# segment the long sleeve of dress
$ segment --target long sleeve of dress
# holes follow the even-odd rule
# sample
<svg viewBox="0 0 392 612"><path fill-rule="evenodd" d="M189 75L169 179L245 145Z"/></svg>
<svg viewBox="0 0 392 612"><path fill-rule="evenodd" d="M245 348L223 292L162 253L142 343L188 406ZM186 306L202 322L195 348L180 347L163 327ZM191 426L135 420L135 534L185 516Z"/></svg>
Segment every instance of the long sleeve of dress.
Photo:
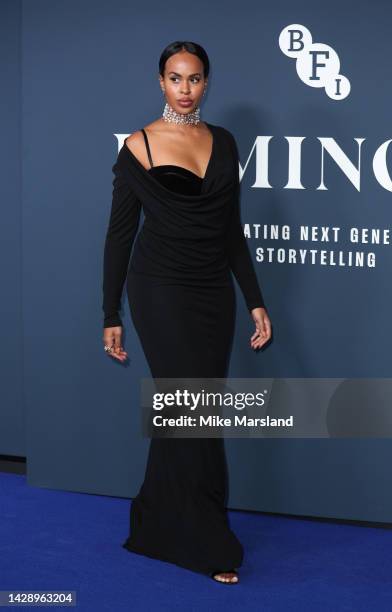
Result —
<svg viewBox="0 0 392 612"><path fill-rule="evenodd" d="M113 181L112 202L109 222L104 246L103 267L103 294L104 328L123 325L119 314L123 289L128 269L131 250L139 224L141 205L131 187L116 169L116 163L112 169L116 175Z"/></svg>
<svg viewBox="0 0 392 612"><path fill-rule="evenodd" d="M233 207L227 235L227 249L229 264L243 294L247 307L249 311L257 307L266 307L258 281L241 222L240 205L239 157L237 147L234 137L230 132L232 146L235 178L235 194Z"/></svg>

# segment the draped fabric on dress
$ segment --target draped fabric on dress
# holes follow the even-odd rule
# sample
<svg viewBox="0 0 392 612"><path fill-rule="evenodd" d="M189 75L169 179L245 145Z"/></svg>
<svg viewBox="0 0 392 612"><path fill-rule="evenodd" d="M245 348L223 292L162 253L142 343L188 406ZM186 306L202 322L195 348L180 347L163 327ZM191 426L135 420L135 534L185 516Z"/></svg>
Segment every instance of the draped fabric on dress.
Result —
<svg viewBox="0 0 392 612"><path fill-rule="evenodd" d="M132 321L137 332L153 378L224 378L227 374L235 324L235 293L231 272L239 284L249 310L264 304L240 220L238 155L234 136L225 128L206 123L213 136L212 152L204 179L179 166L144 168L124 142L113 168L113 201L105 245L103 291L104 328L122 324L119 313L123 288L125 282ZM191 570L207 574L237 568L242 564L244 552L241 543L230 527L226 509L228 485L224 438L151 438L144 481L130 508L130 532L122 547L130 551L173 563ZM146 218L135 240L142 207Z"/></svg>

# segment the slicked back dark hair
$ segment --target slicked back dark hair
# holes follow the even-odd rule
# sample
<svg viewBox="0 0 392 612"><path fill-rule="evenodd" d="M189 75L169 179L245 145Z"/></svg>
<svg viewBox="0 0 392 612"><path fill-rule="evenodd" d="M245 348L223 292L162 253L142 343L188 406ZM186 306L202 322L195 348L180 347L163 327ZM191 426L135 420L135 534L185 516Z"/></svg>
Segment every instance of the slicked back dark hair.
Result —
<svg viewBox="0 0 392 612"><path fill-rule="evenodd" d="M209 74L210 65L208 56L206 52L203 47L196 43L189 41L176 41L169 44L163 51L160 57L159 62L159 72L162 77L164 76L164 72L166 61L173 55L183 49L197 56L201 60L203 64L204 78L207 78Z"/></svg>

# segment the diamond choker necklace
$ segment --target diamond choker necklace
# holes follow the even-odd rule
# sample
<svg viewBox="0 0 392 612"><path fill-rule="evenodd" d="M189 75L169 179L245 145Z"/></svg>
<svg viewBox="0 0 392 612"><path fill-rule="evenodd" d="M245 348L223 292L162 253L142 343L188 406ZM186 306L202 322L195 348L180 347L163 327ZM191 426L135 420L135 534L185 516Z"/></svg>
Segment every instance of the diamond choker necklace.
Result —
<svg viewBox="0 0 392 612"><path fill-rule="evenodd" d="M168 103L166 103L164 109L162 116L165 121L168 122L186 124L198 124L200 121L200 107L198 106L192 111L190 113L184 114L176 112Z"/></svg>

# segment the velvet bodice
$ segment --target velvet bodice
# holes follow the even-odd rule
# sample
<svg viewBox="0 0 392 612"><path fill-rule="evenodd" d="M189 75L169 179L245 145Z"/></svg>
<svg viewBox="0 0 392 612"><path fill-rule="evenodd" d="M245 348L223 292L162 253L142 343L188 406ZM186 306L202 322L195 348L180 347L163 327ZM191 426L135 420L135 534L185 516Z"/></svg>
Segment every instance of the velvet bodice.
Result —
<svg viewBox="0 0 392 612"><path fill-rule="evenodd" d="M200 195L203 179L191 171L176 165L161 165L159 166L153 166L148 170L150 174L166 188L177 193L188 195Z"/></svg>

